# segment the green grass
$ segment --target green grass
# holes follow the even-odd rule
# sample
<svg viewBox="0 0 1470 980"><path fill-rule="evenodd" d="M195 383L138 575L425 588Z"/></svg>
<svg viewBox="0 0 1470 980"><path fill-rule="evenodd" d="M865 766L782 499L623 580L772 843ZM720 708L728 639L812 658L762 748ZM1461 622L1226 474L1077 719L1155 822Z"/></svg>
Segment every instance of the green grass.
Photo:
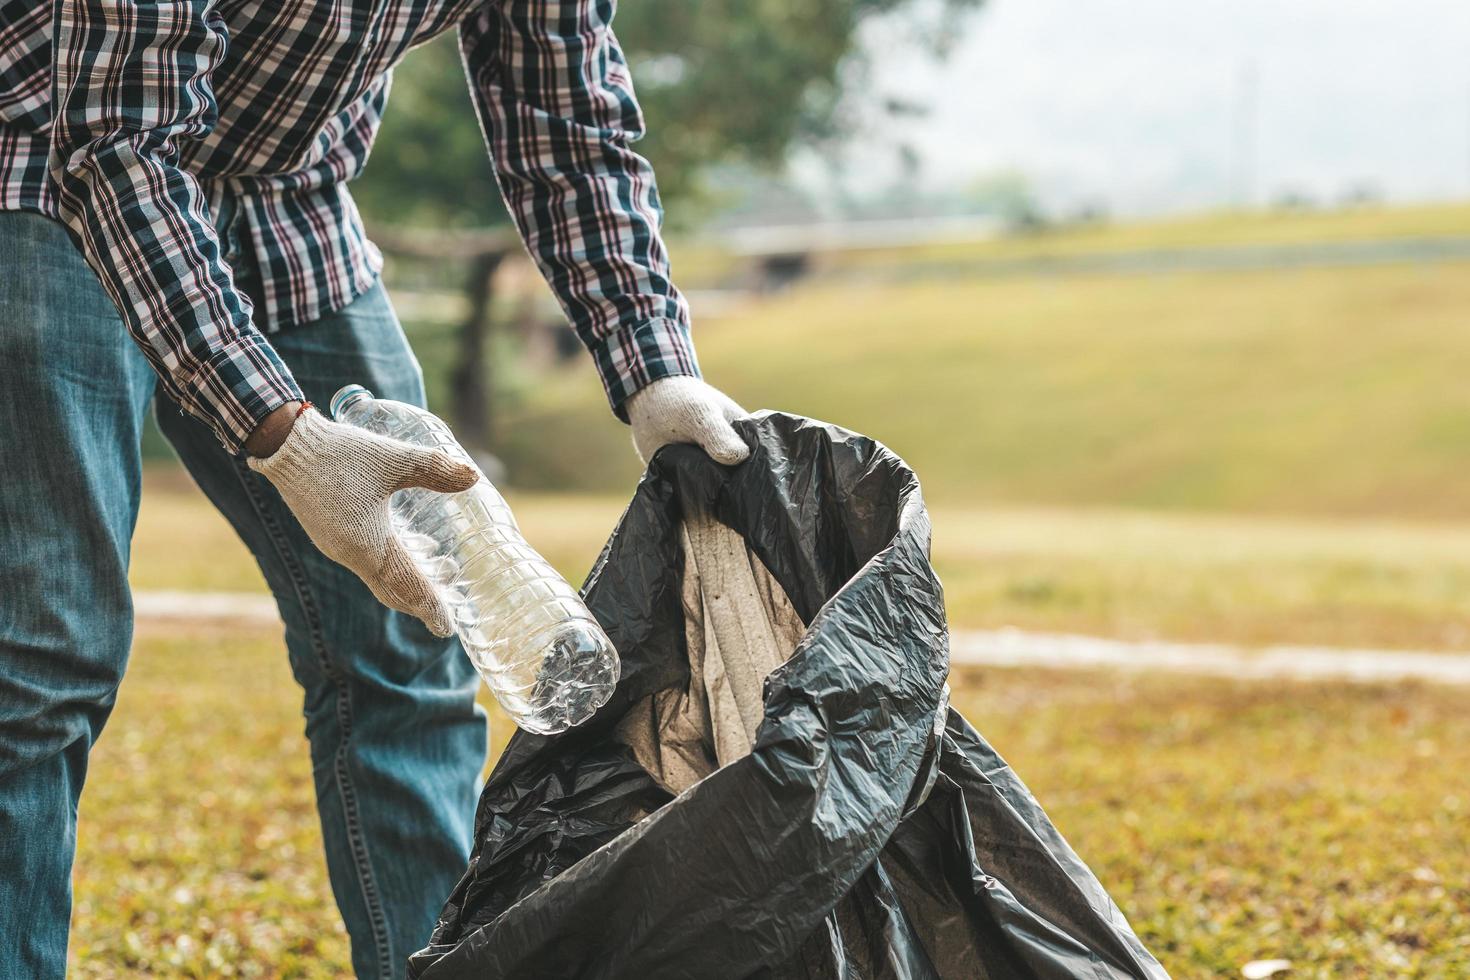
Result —
<svg viewBox="0 0 1470 980"><path fill-rule="evenodd" d="M956 627L1017 627L1138 639L1160 638L1253 644L1288 643L1391 648L1463 649L1470 645L1463 599L1470 591L1470 525L1314 520L1245 516L1208 516L1085 508L1030 508L941 505L934 510L933 556L945 586L949 618ZM150 474L134 548L132 583L139 589L257 591L265 589L253 560L202 496L160 470ZM511 500L527 538L571 581L581 582L618 519L627 497L517 494Z"/></svg>
<svg viewBox="0 0 1470 980"><path fill-rule="evenodd" d="M1106 276L811 286L762 302L696 330L707 376L750 408L775 407L830 420L879 438L910 461L934 504L1074 505L1416 519L1470 517L1470 392L1462 365L1470 361L1470 263L1440 265L1145 276ZM564 488L625 487L636 470L622 426L611 418L588 365L549 376L502 425L513 474L533 485Z"/></svg>
<svg viewBox="0 0 1470 980"><path fill-rule="evenodd" d="M953 677L955 703L1006 756L1176 978L1231 976L1250 958L1281 956L1297 963L1292 976L1451 977L1470 972L1470 859L1462 832L1469 803L1462 774L1470 767L1470 695L1432 688L1265 685L1159 677L964 670ZM97 747L82 805L72 953L74 977L337 977L348 973L347 948L325 878L300 715L300 698L273 630L143 630L110 727ZM510 728L497 718L491 732L498 750Z"/></svg>

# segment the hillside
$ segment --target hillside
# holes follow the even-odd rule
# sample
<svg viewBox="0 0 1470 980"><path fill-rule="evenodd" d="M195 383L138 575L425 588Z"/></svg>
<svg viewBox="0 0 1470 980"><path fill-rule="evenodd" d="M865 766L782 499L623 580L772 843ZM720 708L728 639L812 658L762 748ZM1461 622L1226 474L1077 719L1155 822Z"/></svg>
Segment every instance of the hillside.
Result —
<svg viewBox="0 0 1470 980"><path fill-rule="evenodd" d="M1076 504L1196 510L1450 518L1470 516L1470 408L1470 264L1444 263L1363 268L1139 275L994 278L980 281L814 282L775 297L749 300L720 319L698 321L697 338L705 373L748 407L775 407L827 419L880 438L914 463L931 498L951 503ZM524 385L502 421L505 454L522 486L591 489L625 488L637 475L625 429L610 417L589 366L583 364Z"/></svg>

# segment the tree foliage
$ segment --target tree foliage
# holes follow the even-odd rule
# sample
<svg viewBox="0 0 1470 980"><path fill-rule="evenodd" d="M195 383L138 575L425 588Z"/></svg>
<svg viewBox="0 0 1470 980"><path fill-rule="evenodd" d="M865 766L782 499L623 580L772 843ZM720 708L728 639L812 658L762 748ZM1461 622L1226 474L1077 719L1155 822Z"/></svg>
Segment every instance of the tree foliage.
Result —
<svg viewBox="0 0 1470 980"><path fill-rule="evenodd" d="M650 130L638 149L654 162L665 200L693 197L702 190L701 178L721 164L776 169L795 145L843 142L871 129L871 121L896 107L869 86L865 64L907 44L921 44L939 53L957 33L960 16L983 0L637 0L620 6L616 31L629 60ZM415 51L398 70L382 133L356 193L365 213L380 220L420 224L482 225L505 220L451 36ZM864 49L862 24L883 15L901 15L904 32L885 32L880 50Z"/></svg>

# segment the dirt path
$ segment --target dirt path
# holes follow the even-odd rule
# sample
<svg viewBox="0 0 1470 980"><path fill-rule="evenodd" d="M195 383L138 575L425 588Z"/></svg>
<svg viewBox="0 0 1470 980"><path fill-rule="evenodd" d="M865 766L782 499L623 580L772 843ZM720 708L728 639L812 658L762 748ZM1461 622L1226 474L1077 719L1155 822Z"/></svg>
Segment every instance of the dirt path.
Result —
<svg viewBox="0 0 1470 980"><path fill-rule="evenodd" d="M1227 645L1121 641L1074 635L1037 633L1011 630L956 630L951 637L951 656L953 664L1053 668L1100 668L1169 672L1248 679L1333 680L1359 683L1379 683L1414 680L1445 685L1470 686L1470 653L1445 653L1282 646L1251 649ZM136 616L143 621L186 621L215 620L264 625L278 623L274 602L268 595L249 593L196 593L152 591L134 594Z"/></svg>
<svg viewBox="0 0 1470 980"><path fill-rule="evenodd" d="M1073 635L1034 633L1015 630L981 631L969 630L952 633L951 658L954 664L1060 668L1109 668L1148 671L1163 671L1247 679L1332 680L1365 683L1417 680L1446 685L1470 685L1470 654L1279 646L1252 649L1227 645L1158 642L1132 642Z"/></svg>

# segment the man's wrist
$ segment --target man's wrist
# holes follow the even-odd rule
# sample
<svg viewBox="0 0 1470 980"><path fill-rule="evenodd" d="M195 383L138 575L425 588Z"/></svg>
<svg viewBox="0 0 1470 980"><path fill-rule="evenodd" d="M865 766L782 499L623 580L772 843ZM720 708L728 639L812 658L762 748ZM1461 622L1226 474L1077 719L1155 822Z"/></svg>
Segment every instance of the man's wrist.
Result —
<svg viewBox="0 0 1470 980"><path fill-rule="evenodd" d="M244 448L248 455L257 458L265 458L273 455L286 440L297 418L305 408L310 407L310 402L291 401L274 410L261 421L245 441Z"/></svg>

